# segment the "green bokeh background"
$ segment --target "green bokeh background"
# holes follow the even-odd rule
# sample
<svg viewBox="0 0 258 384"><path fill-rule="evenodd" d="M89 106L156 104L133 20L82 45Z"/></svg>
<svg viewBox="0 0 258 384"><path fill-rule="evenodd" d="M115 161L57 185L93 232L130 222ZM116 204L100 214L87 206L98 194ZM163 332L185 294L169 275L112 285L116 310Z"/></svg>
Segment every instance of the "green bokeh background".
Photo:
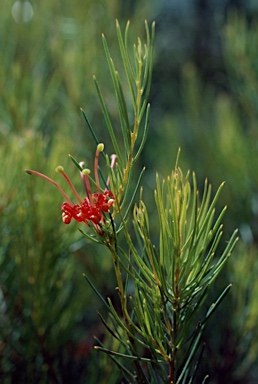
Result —
<svg viewBox="0 0 258 384"><path fill-rule="evenodd" d="M211 1L185 1L185 8L180 1L62 0L50 0L34 2L17 2L2 0L0 15L0 326L0 380L4 383L122 383L119 372L106 357L93 351L94 334L109 345L114 342L104 335L97 311L105 315L105 309L82 276L85 271L103 295L115 298L115 283L111 261L105 250L86 242L74 225L64 226L61 220L59 208L63 199L49 183L28 176L22 171L26 168L33 168L56 179L55 167L61 163L78 186L80 181L75 168L68 157L68 153L92 166L95 148L80 111L82 106L102 142L109 146L108 136L92 79L93 73L97 76L115 126L119 129L119 119L100 35L105 32L113 58L120 63L115 27L116 17L123 28L127 20L131 19L131 38L144 37L144 19L157 21L156 50L153 83L150 99L152 107L149 138L140 162L147 167L144 183L146 200L151 206L156 170L163 176L170 173L175 164L178 148L181 147L180 164L184 170L194 170L201 185L207 176L216 189L222 181L227 181L219 204L228 206L224 229L227 236L238 226L240 233L239 244L215 290L233 281L233 287L225 302L211 320L204 336L206 347L200 368L200 378L209 373L211 383L256 383L258 379L258 286L257 282L258 200L258 63L257 59L258 29L257 9L240 2L218 2L220 6ZM154 238L156 218L154 212L151 216ZM16 9L23 3L25 12L19 14Z"/></svg>

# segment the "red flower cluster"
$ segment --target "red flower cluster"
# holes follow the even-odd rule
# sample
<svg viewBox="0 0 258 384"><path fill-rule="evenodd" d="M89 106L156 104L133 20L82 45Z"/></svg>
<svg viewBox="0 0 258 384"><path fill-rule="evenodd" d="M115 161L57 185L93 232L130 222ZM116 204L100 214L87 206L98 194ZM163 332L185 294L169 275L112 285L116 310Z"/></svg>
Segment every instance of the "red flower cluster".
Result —
<svg viewBox="0 0 258 384"><path fill-rule="evenodd" d="M89 180L89 169L83 169L83 163L80 163L81 169L81 176L86 193L87 196L83 199L81 199L77 191L69 178L64 171L63 166L58 166L56 169L57 172L62 174L68 183L74 194L78 202L77 204L74 204L60 186L56 182L45 175L36 171L26 170L27 174L35 174L45 179L55 185L66 200L61 207L62 215L62 219L65 224L69 224L73 218L78 222L85 222L88 226L88 221L90 221L95 225L105 222L105 218L104 213L108 213L115 201L113 193L107 189L102 193L100 186L98 171L98 163L99 153L103 151L105 145L101 144L98 144L96 152L94 166L95 182L97 189L97 193L92 193ZM111 168L113 168L116 160L116 155L112 155ZM106 185L109 186L109 180L108 178Z"/></svg>
<svg viewBox="0 0 258 384"><path fill-rule="evenodd" d="M92 221L95 225L103 221L103 212L108 212L112 206L114 202L114 197L111 191L105 190L104 194L96 193L92 194L92 202L87 196L83 201L81 205L77 204L72 206L68 203L64 202L61 207L62 213L62 219L65 224L69 224L73 218L78 222L83 222Z"/></svg>

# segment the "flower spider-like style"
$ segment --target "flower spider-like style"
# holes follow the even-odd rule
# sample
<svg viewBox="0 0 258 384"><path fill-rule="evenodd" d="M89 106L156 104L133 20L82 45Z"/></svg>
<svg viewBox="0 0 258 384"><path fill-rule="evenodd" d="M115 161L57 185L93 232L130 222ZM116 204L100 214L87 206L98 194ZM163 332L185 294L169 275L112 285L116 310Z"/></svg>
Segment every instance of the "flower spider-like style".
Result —
<svg viewBox="0 0 258 384"><path fill-rule="evenodd" d="M95 156L94 167L95 183L98 191L92 194L89 177L90 169L83 169L83 163L80 163L81 170L80 173L86 193L86 197L82 200L71 181L65 172L63 167L59 165L56 169L56 172L61 173L68 183L73 192L78 203L74 204L72 201L60 186L53 180L43 174L33 170L25 170L29 174L34 174L43 178L53 184L58 189L65 199L65 202L61 205L62 219L65 224L69 224L73 218L78 222L83 222L88 225L89 220L96 226L105 222L105 218L104 213L109 212L115 201L113 193L108 189L109 183L109 177L106 183L107 188L102 193L99 180L98 167L99 153L104 150L104 144L98 144ZM111 169L113 168L116 160L117 155L111 155Z"/></svg>

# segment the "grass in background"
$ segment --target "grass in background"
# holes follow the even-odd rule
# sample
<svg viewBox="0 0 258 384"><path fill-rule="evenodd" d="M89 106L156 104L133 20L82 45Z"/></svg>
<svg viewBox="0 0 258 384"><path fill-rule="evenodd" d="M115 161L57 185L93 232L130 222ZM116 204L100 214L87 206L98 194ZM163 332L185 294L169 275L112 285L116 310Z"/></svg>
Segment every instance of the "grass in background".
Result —
<svg viewBox="0 0 258 384"><path fill-rule="evenodd" d="M112 276L107 280L111 266L103 254L84 243L76 231L64 229L56 203L60 198L56 190L48 194L49 188L43 183L24 176L22 169L31 166L51 176L66 152L90 161L89 155L92 143L86 138L85 125L78 109L83 106L89 117L100 130L103 125L91 75L96 72L99 81L105 84L105 94L111 114L116 117L111 98L112 92L111 84L106 82L107 69L101 44L101 34L104 30L112 44L115 18L132 17L136 35L140 35L143 19L148 17L149 11L141 2L133 15L124 9L121 1L84 2L48 1L35 5L32 20L26 23L16 23L11 13L13 4L6 0L2 4L0 19L1 49L0 74L0 232L1 236L0 251L0 376L3 383L21 382L34 383L73 381L94 383L99 382L119 383L118 375L110 370L108 363L99 361L99 356L91 353L92 333L102 337L102 330L97 327L95 312L97 304L81 275L86 270L108 294L113 288ZM178 145L182 148L181 161L185 168L195 169L199 179L208 176L216 188L225 179L226 185L222 196L229 205L225 231L229 232L238 225L242 236L242 244L226 278L234 283L232 291L232 315L228 313L226 307L217 322L216 334L223 334L226 317L229 331L233 363L223 367L218 363L227 357L229 339L222 345L226 348L221 351L215 343L208 346L208 361L213 382L222 383L222 376L232 383L256 381L258 374L254 368L257 364L258 346L256 326L258 315L256 303L258 293L255 281L258 269L255 259L257 255L257 112L256 93L258 74L254 47L258 40L256 22L249 26L242 17L230 17L223 39L227 76L231 84L230 93L218 94L200 81L197 70L190 63L183 67L182 110L172 116L164 112L151 138L145 155L146 163L152 163L166 176L174 163ZM169 155L161 156L165 142L170 144Z"/></svg>

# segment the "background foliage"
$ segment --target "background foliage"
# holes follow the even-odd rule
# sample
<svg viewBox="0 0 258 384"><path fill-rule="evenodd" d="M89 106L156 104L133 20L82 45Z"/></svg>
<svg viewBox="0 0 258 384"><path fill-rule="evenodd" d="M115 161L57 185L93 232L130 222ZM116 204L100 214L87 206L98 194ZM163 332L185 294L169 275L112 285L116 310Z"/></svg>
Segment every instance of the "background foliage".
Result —
<svg viewBox="0 0 258 384"><path fill-rule="evenodd" d="M64 227L59 213L60 195L43 181L25 177L23 168L32 167L51 176L59 163L74 171L65 154L70 153L91 163L94 144L89 136L79 110L82 106L103 142L107 138L91 75L96 74L109 109L119 128L119 120L101 40L101 33L105 32L113 56L118 52L115 36L115 18L119 19L122 29L127 19L131 19L133 37L144 33L144 19L157 21L156 55L151 99L152 107L149 139L141 160L147 166L145 196L154 183L156 169L163 176L169 175L174 165L178 147L181 147L180 163L184 169L193 169L201 182L207 175L216 189L222 180L226 181L220 204L228 206L224 231L229 234L236 226L240 229L241 241L228 265L221 283L233 282L232 290L204 334L206 346L200 369L200 378L209 373L211 383L255 383L258 378L258 356L257 311L258 289L256 279L258 270L257 257L258 226L257 127L257 99L258 77L256 47L258 43L258 31L257 10L248 3L221 1L217 5L212 1L186 1L184 9L179 2L101 0L103 1L49 1L33 4L33 17L25 22L15 13L14 2L3 0L0 18L0 93L0 317L0 377L2 383L60 383L64 382L111 383L121 382L118 372L101 356L92 351L93 335L103 340L103 331L95 310L105 311L81 275L85 270L105 296L114 296L114 279L111 262L102 249L86 243L74 226Z"/></svg>

